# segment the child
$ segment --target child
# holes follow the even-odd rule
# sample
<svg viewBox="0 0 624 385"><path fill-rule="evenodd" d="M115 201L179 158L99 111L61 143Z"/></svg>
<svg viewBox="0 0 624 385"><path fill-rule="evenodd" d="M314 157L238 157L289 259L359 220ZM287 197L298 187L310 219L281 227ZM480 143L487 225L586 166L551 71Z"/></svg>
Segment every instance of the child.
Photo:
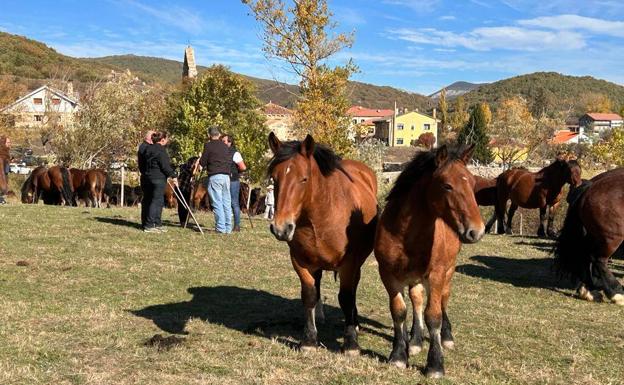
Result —
<svg viewBox="0 0 624 385"><path fill-rule="evenodd" d="M266 206L264 214L264 218L267 219L273 219L274 213L274 196L273 189L274 189L273 185L269 185L267 188L267 194L265 198L265 204Z"/></svg>

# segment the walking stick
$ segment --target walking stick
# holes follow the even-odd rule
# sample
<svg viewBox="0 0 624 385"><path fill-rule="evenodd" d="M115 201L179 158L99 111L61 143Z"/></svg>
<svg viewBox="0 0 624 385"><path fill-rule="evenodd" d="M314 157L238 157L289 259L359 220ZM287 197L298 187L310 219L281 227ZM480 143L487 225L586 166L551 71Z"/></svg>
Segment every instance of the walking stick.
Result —
<svg viewBox="0 0 624 385"><path fill-rule="evenodd" d="M174 193L180 202L181 203L182 203L184 208L187 209L202 235L204 234L203 229L202 229L187 203L181 191L177 186L168 181L169 185L171 186Z"/></svg>
<svg viewBox="0 0 624 385"><path fill-rule="evenodd" d="M246 185L248 186L246 207L247 209L247 215L250 222L251 228L252 230L254 227L253 222L251 218L250 211L250 205L251 191L251 187L249 183Z"/></svg>

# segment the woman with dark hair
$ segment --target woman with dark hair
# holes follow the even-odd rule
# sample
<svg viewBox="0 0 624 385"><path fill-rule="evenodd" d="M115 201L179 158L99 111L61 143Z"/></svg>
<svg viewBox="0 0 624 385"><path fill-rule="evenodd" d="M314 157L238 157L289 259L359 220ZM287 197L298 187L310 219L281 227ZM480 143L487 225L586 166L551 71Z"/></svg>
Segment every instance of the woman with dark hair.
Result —
<svg viewBox="0 0 624 385"><path fill-rule="evenodd" d="M231 160L230 181L231 204L233 213L234 221L233 231L236 232L240 231L240 204L239 200L240 190L240 173L247 169L241 154L238 151L235 145L233 136L229 134L224 134L221 138L224 143L229 147Z"/></svg>
<svg viewBox="0 0 624 385"><path fill-rule="evenodd" d="M176 173L171 164L171 162L165 148L169 141L166 132L154 132L151 138L153 144L145 149L145 177L146 187L143 194L148 194L148 202L150 202L146 220L144 227L144 232L166 232L166 230L162 225L161 219L164 202L164 192L167 181L167 178L173 178L173 183L177 185Z"/></svg>

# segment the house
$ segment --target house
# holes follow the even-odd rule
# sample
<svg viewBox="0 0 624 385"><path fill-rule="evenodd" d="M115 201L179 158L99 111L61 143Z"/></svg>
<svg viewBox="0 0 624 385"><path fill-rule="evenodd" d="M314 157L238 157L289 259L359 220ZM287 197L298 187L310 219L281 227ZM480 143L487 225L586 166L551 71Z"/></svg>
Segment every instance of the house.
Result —
<svg viewBox="0 0 624 385"><path fill-rule="evenodd" d="M398 114L398 110L391 116L374 120L375 126L375 132L374 137L382 141L391 147L400 146L408 146L417 141L420 135L426 133L432 133L436 139L437 144L438 132L438 126L439 120L435 118L435 109L433 117L416 111L409 112L405 109L403 114Z"/></svg>
<svg viewBox="0 0 624 385"><path fill-rule="evenodd" d="M49 118L53 116L57 118L60 125L65 125L73 120L74 113L78 110L79 106L78 101L73 92L73 86L71 82L68 83L68 92L66 93L46 85L40 87L21 97L13 103L5 107L0 109L0 114L9 116L10 125L17 128L36 128L41 127L46 124Z"/></svg>
<svg viewBox="0 0 624 385"><path fill-rule="evenodd" d="M560 130L555 132L554 136L551 140L551 144L555 145L568 144L578 144L581 136L580 132L575 132L571 130Z"/></svg>
<svg viewBox="0 0 624 385"><path fill-rule="evenodd" d="M375 120L388 117L394 115L394 110L390 109L373 109L355 105L351 107L347 110L347 115L350 119L350 129L353 129L357 125L363 126L367 130L363 137L375 137ZM350 136L354 137L356 132L352 132Z"/></svg>
<svg viewBox="0 0 624 385"><path fill-rule="evenodd" d="M293 131L293 111L285 107L272 103L270 101L258 110L266 117L266 124L269 130L275 133L280 140L292 140L296 139L295 133Z"/></svg>
<svg viewBox="0 0 624 385"><path fill-rule="evenodd" d="M586 131L600 134L606 130L609 130L615 128L624 126L624 119L620 115L613 113L587 113L579 118L579 126Z"/></svg>

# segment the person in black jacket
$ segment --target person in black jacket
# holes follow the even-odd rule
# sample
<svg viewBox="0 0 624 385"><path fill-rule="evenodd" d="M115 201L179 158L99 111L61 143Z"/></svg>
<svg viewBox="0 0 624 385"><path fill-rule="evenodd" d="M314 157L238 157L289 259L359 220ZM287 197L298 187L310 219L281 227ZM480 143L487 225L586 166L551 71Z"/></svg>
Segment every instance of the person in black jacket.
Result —
<svg viewBox="0 0 624 385"><path fill-rule="evenodd" d="M174 185L178 185L175 172L165 148L168 143L167 133L163 132L157 132L152 135L152 145L147 147L145 151L145 177L146 187L144 191L144 195L148 195L149 207L146 220L144 227L144 232L167 232L162 226L161 218L164 205L164 192L167 181L167 178L173 178Z"/></svg>
<svg viewBox="0 0 624 385"><path fill-rule="evenodd" d="M139 171L140 173L140 181L141 191L143 191L143 195L141 203L141 225L145 229L150 202L148 199L151 195L149 194L145 194L147 187L147 179L145 175L146 169L146 165L145 152L147 151L148 147L152 145L152 136L155 132L153 130L149 130L146 134L143 142L139 145L137 153Z"/></svg>

